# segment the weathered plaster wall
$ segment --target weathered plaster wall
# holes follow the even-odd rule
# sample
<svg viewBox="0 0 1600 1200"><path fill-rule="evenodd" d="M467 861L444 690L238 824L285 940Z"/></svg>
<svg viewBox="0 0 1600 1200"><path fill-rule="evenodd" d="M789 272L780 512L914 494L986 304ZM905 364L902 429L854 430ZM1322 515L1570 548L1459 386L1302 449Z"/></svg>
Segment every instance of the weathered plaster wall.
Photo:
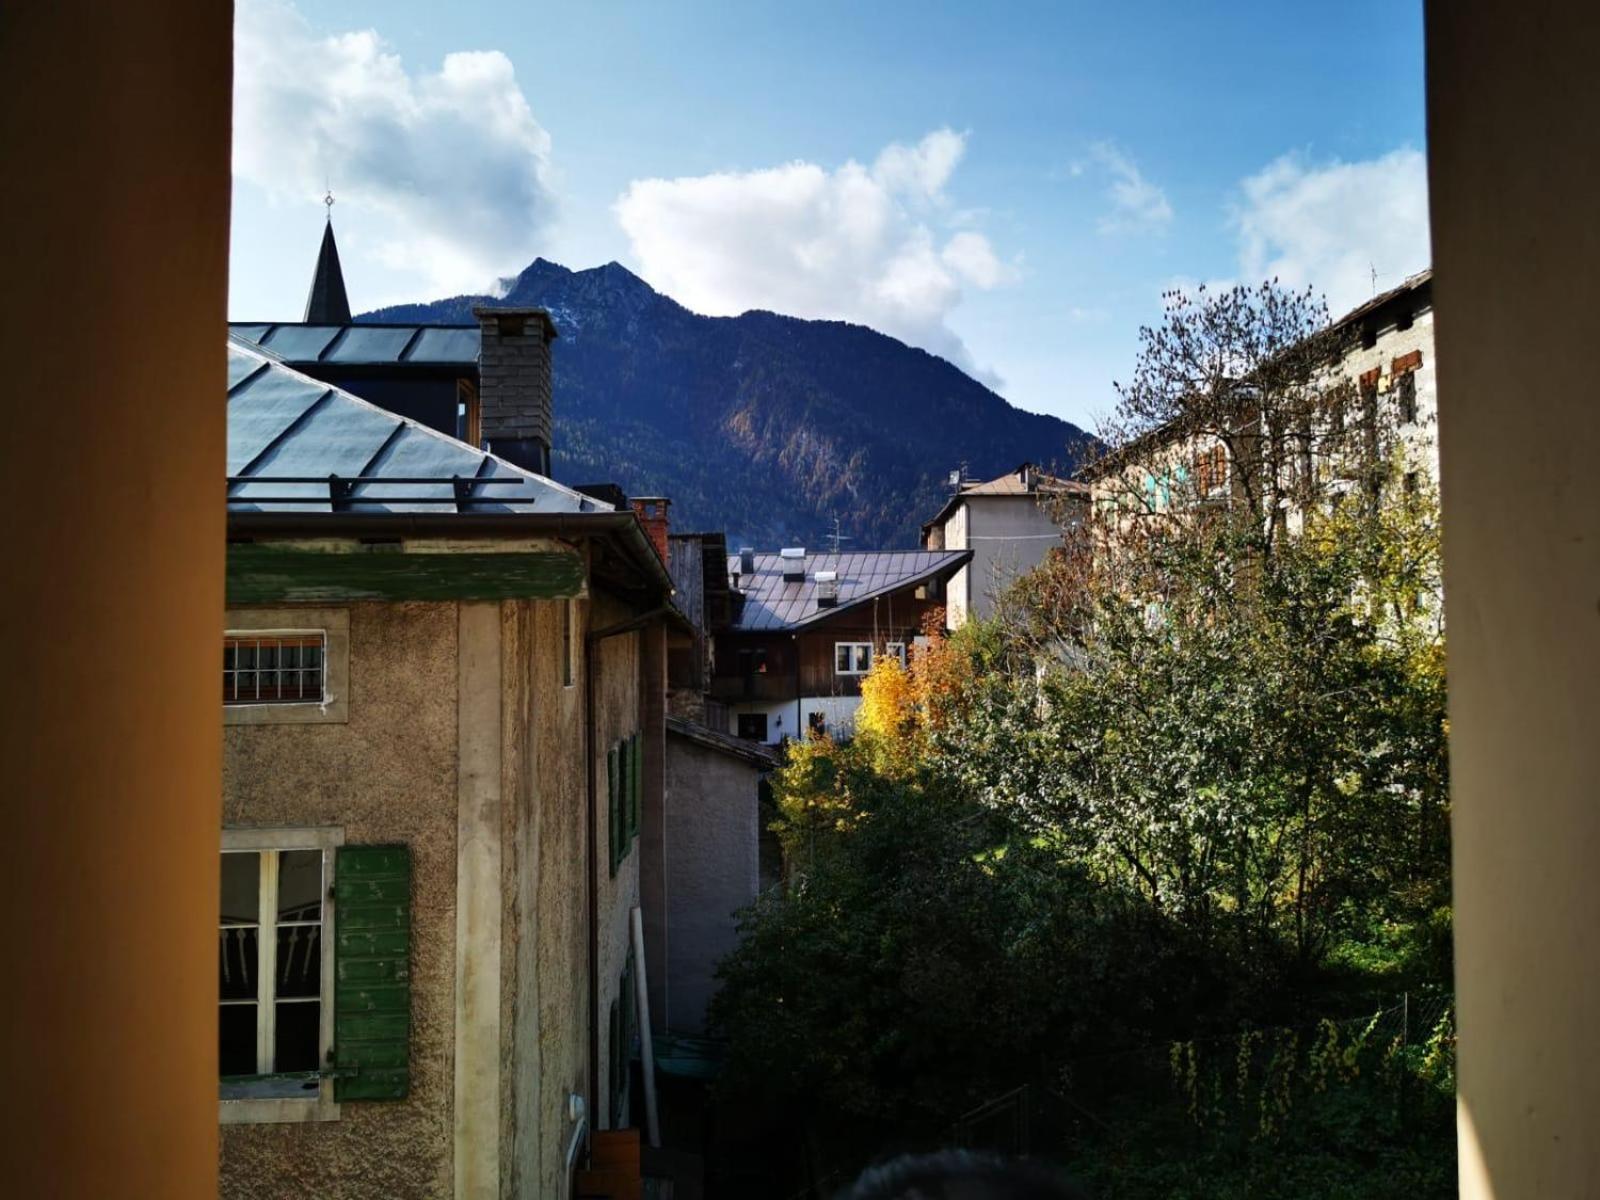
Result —
<svg viewBox="0 0 1600 1200"><path fill-rule="evenodd" d="M654 1015L657 1027L688 1033L703 1032L706 1007L716 987L715 966L739 941L733 913L754 901L759 889L758 822L759 771L748 763L676 735L668 735L666 820L667 916L665 935L666 978L661 981L662 1011Z"/></svg>
<svg viewBox="0 0 1600 1200"><path fill-rule="evenodd" d="M508 689L505 721L507 797L504 873L506 877L504 1057L511 1066L503 1082L503 1147L508 1196L560 1196L564 1152L574 1127L568 1112L568 1096L587 1092L587 969L583 672L578 658L572 686L563 685L561 667L561 601L507 603L504 610L505 677ZM588 601L574 602L574 640L580 657Z"/></svg>
<svg viewBox="0 0 1600 1200"><path fill-rule="evenodd" d="M629 910L639 903L640 844L637 840L613 877L609 868L606 793L606 752L613 742L640 729L640 635L630 632L605 639L597 645L594 755L593 764L598 784L595 843L598 868L600 929L599 992L600 1053L598 1066L601 1095L591 1098L591 1116L597 1129L611 1128L608 1097L605 1093L610 1069L607 1023L610 1003L618 997L619 981L626 962L629 942ZM634 613L619 602L602 597L594 602L591 619L594 628L602 628L628 620Z"/></svg>
<svg viewBox="0 0 1600 1200"><path fill-rule="evenodd" d="M452 1154L457 786L457 605L431 604L355 604L350 607L350 704L347 724L235 726L225 730L222 819L225 826L341 826L348 844L402 842L411 847L413 865L411 1086L408 1100L392 1103L345 1103L339 1121L319 1124L228 1126L222 1129L221 1195L252 1200L322 1196L392 1198L449 1196L452 1189Z"/></svg>

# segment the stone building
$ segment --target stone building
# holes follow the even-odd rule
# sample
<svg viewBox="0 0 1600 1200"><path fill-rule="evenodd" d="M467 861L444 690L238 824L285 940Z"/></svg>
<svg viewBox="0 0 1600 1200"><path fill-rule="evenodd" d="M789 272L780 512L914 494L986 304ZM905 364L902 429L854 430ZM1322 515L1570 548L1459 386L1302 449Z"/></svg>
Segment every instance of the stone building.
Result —
<svg viewBox="0 0 1600 1200"><path fill-rule="evenodd" d="M334 339L356 351L368 336L358 325L325 334L304 325L238 332L229 342L227 615L223 641L222 913L219 940L221 1183L225 1197L565 1197L594 1132L633 1124L632 1078L637 1028L632 920L639 903L640 835L662 812L666 625L677 618L664 560L635 513L554 483L528 464L482 450L288 365L272 345ZM485 429L525 430L501 447L526 461L548 461L548 315L484 310L480 419ZM406 358L375 343L360 351L370 378L400 387ZM542 414L499 421L502 401L522 408L530 395ZM415 326L402 338L413 350L447 334ZM437 359L410 382L438 384ZM517 355L516 339L539 343L539 354Z"/></svg>

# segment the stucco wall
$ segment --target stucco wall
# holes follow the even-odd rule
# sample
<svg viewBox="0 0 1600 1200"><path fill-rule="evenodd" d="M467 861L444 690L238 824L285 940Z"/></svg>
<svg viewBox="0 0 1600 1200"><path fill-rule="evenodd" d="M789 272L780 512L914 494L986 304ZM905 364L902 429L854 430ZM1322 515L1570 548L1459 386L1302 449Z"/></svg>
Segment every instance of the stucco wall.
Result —
<svg viewBox="0 0 1600 1200"><path fill-rule="evenodd" d="M586 880L584 869L584 775L582 638L588 601L574 601L575 672L573 686L563 686L561 666L561 600L505 604L504 647L508 693L504 730L508 796L504 870L506 875L504 1052L511 1067L502 1083L508 1095L502 1110L504 1173L511 1196L559 1196L565 1149L573 1130L567 1097L587 1092L587 987Z"/></svg>
<svg viewBox="0 0 1600 1200"><path fill-rule="evenodd" d="M734 912L754 901L759 885L758 769L751 764L670 733L667 740L666 868L667 872L666 977L661 983L662 1011L654 1016L656 1027L695 1034L703 1030L706 1007L716 987L714 973L717 962L735 947L738 940Z"/></svg>
<svg viewBox="0 0 1600 1200"><path fill-rule="evenodd" d="M611 1049L607 1032L609 1005L618 998L619 984L629 950L629 910L639 903L640 842L637 838L613 877L609 868L606 754L610 745L640 728L639 658L641 637L634 632L603 639L596 648L595 730L593 767L598 782L595 845L599 884L600 942L599 965L599 1094L591 1100L591 1117L597 1129L611 1128L608 1088ZM592 627L600 629L628 620L634 613L619 602L601 596L593 602Z"/></svg>
<svg viewBox="0 0 1600 1200"><path fill-rule="evenodd" d="M222 823L233 827L342 826L347 844L402 842L410 846L413 866L411 1086L408 1100L390 1103L345 1103L338 1121L318 1124L230 1125L222 1129L221 1195L255 1200L328 1195L387 1198L448 1196L451 1192L454 1017L457 747L457 606L453 604L368 604L350 605L350 704L347 724L230 726L224 737Z"/></svg>
<svg viewBox="0 0 1600 1200"><path fill-rule="evenodd" d="M995 596L1018 577L1037 566L1051 547L1061 544L1061 531L1048 511L1031 496L976 496L968 498L961 509L966 515L965 543L973 552L973 558L964 571L968 589L967 610L959 620L964 621L968 615L987 620L995 611ZM959 624L952 613L951 626Z"/></svg>

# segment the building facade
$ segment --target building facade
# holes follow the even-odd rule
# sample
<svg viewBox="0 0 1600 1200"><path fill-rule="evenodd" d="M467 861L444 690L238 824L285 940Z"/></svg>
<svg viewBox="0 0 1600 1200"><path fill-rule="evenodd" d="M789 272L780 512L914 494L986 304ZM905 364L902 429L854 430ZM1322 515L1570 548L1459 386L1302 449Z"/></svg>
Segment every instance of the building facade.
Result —
<svg viewBox="0 0 1600 1200"><path fill-rule="evenodd" d="M951 576L972 560L971 550L809 553L802 547L771 554L744 550L726 560L734 610L726 628L715 635L710 693L726 710L729 733L767 745L818 733L848 737L860 702L861 684L877 656L890 653L905 662L931 616L943 624L944 595Z"/></svg>
<svg viewBox="0 0 1600 1200"><path fill-rule="evenodd" d="M995 614L997 597L1017 578L1039 565L1052 548L1061 545L1063 532L1081 520L1080 506L1087 503L1088 488L1080 482L1050 476L1028 462L1006 475L982 482L961 481L940 512L922 527L922 545L927 550L970 550L972 562L956 571L945 591L949 626L956 629L970 618L987 619Z"/></svg>
<svg viewBox="0 0 1600 1200"><path fill-rule="evenodd" d="M229 343L229 543L223 677L225 731L219 974L221 1182L226 1197L567 1196L592 1132L632 1124L631 1068L639 1023L632 921L640 902L641 833L662 809L666 623L674 619L665 562L637 517L293 369L254 342L236 337ZM544 337L543 321L519 317L505 337Z"/></svg>

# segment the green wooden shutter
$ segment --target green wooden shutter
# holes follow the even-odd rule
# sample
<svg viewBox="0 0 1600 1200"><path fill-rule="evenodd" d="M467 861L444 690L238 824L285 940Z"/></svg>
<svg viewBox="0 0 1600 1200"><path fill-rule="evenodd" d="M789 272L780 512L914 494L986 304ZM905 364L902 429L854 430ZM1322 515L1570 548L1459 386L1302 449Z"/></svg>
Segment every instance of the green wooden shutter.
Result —
<svg viewBox="0 0 1600 1200"><path fill-rule="evenodd" d="M642 740L640 734L636 733L629 740L631 768L630 773L629 817L630 837L639 834L642 791Z"/></svg>
<svg viewBox="0 0 1600 1200"><path fill-rule="evenodd" d="M621 799L619 783L619 756L617 746L613 745L607 754L608 790L609 857L611 875L615 876L622 854L621 850L622 844Z"/></svg>
<svg viewBox="0 0 1600 1200"><path fill-rule="evenodd" d="M336 931L334 1005L334 1065L342 1074L335 1078L335 1100L404 1100L409 1090L410 991L409 987L411 855L405 845L339 847L336 858L335 907Z"/></svg>

